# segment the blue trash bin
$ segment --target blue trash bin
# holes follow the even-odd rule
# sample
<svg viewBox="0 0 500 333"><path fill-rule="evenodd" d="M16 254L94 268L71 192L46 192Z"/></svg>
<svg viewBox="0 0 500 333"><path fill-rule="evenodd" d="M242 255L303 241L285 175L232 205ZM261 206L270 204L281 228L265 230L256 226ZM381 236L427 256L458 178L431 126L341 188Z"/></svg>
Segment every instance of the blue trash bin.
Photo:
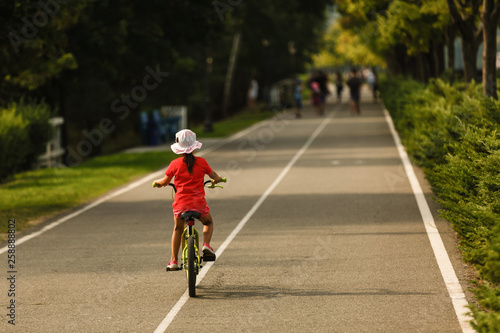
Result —
<svg viewBox="0 0 500 333"><path fill-rule="evenodd" d="M142 145L147 145L149 141L148 132L148 125L149 119L148 112L146 111L141 111L139 115L140 121L140 125L141 139Z"/></svg>
<svg viewBox="0 0 500 333"><path fill-rule="evenodd" d="M174 142L175 140L175 135L179 130L179 125L180 117L178 116L171 116L173 117L169 117L166 119L167 125L167 136L170 142Z"/></svg>
<svg viewBox="0 0 500 333"><path fill-rule="evenodd" d="M149 146L157 146L159 143L159 125L158 121L155 120L154 117L150 117L148 124Z"/></svg>

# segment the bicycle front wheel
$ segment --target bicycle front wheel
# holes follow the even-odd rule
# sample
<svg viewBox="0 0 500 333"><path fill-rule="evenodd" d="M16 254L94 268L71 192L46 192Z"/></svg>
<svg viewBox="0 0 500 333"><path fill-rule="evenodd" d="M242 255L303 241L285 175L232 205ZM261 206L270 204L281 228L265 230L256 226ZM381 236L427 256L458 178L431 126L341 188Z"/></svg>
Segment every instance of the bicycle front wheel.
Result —
<svg viewBox="0 0 500 333"><path fill-rule="evenodd" d="M196 295L196 277L197 273L196 271L197 257L195 251L195 241L194 237L190 236L188 239L188 265L187 274L188 280L189 296L191 297L195 297Z"/></svg>

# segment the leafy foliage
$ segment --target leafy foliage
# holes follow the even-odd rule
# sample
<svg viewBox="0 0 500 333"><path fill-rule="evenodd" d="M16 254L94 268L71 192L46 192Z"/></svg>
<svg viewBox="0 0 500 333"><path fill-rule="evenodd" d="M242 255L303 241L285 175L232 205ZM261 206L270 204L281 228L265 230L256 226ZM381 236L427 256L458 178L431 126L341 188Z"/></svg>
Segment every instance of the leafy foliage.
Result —
<svg viewBox="0 0 500 333"><path fill-rule="evenodd" d="M26 102L22 100L18 103L11 103L8 108L0 110L0 158L2 162L0 169L0 179L3 179L17 171L29 168L36 159L38 155L45 151L45 144L51 136L51 127L48 122L51 112L47 105L43 103Z"/></svg>
<svg viewBox="0 0 500 333"><path fill-rule="evenodd" d="M29 142L27 134L24 130L26 122L21 115L16 114L15 110L3 110L0 114L0 157L2 160L0 171L0 178L4 178L20 167L24 162L24 158L27 153L27 149Z"/></svg>

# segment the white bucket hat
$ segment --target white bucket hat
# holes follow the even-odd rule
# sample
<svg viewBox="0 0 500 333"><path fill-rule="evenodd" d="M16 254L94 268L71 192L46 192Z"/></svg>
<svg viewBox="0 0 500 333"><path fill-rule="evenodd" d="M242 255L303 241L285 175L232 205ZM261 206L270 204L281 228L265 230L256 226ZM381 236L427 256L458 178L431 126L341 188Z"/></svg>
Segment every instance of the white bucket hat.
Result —
<svg viewBox="0 0 500 333"><path fill-rule="evenodd" d="M176 133L175 143L171 145L171 148L174 153L179 154L190 153L197 149L201 148L202 143L196 140L196 134L192 131L188 129L180 131Z"/></svg>

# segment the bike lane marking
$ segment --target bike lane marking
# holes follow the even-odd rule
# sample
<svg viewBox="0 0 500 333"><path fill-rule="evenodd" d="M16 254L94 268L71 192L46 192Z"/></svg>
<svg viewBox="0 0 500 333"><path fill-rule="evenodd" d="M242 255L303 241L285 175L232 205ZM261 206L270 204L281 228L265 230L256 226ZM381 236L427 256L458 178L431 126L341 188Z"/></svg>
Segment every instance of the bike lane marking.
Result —
<svg viewBox="0 0 500 333"><path fill-rule="evenodd" d="M474 332L469 322L473 319L468 313L468 303L466 298L451 262L434 220L433 216L425 198L424 194L406 151L394 126L394 124L387 110L383 108L384 115L392 135L416 200L429 240L439 268L451 300L460 325L463 332Z"/></svg>
<svg viewBox="0 0 500 333"><path fill-rule="evenodd" d="M73 218L78 216L91 209L103 203L129 191L155 178L164 172L165 168L164 167L156 171L150 173L135 182L129 184L123 188L109 194L88 204L72 213L60 218L37 231L18 238L16 238L16 247L64 223ZM257 123L225 139L221 140L204 150L197 153L200 157L209 153L221 147L246 135L257 129L273 119L271 118ZM0 254L6 253L9 249L8 245L7 245L0 249Z"/></svg>
<svg viewBox="0 0 500 333"><path fill-rule="evenodd" d="M297 161L306 151L321 132L335 115L337 111L335 110L330 113L320 124L302 147L288 163L282 171L243 218L228 236L218 249L215 256L219 257L236 236L277 186L290 170ZM164 333L168 327L175 318L189 298L189 293L187 289L160 324L154 332L157 333ZM208 262L199 273L196 285L200 283L214 263L215 262Z"/></svg>

